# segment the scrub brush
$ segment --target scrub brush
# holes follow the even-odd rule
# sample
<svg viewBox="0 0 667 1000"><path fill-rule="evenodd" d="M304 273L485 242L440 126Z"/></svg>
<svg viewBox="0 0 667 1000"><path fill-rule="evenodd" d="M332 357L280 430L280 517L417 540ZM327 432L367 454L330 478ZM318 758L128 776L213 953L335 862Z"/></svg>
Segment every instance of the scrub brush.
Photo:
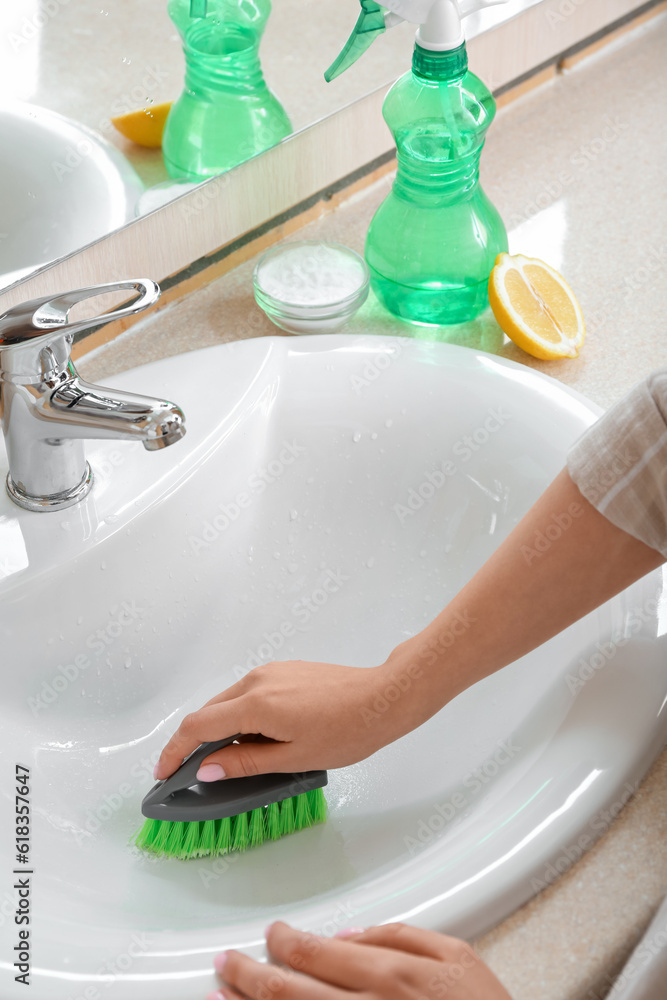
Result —
<svg viewBox="0 0 667 1000"><path fill-rule="evenodd" d="M238 739L237 735L223 740L201 744L169 778L158 782L142 801L142 813L148 819L130 841L138 847L154 854L183 860L205 856L216 856L248 849L325 821L327 809L322 789L327 783L327 772L322 770L293 774L276 773L197 783L196 774L203 759Z"/></svg>

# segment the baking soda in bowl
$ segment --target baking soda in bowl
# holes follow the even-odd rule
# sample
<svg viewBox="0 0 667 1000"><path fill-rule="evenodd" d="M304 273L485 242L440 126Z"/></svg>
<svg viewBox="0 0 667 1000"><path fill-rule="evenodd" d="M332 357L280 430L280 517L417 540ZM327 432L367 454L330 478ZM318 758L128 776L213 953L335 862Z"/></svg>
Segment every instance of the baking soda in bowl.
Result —
<svg viewBox="0 0 667 1000"><path fill-rule="evenodd" d="M339 244L306 241L281 245L271 250L261 258L256 267L253 278L256 300L272 321L282 328L294 333L329 332L342 326L356 311L367 298L369 285L369 272L364 260L352 250Z"/></svg>

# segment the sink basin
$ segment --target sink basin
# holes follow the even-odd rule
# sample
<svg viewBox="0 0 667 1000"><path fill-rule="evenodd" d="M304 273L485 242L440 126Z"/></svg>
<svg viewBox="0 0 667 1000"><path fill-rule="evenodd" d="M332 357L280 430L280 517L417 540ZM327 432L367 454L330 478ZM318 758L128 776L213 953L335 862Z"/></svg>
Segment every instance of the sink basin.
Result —
<svg viewBox="0 0 667 1000"><path fill-rule="evenodd" d="M338 335L259 339L201 350L133 370L108 382L118 387L174 399L186 412L189 433L178 446L149 455L136 443L88 442L87 450L97 481L86 502L62 512L34 515L0 499L0 626L5 682L1 707L4 877L0 952L3 999L23 996L9 958L15 945L12 822L14 764L31 768L34 991L39 1000L81 999L89 988L112 1000L201 1000L215 985L212 956L226 946L261 955L265 924L278 917L323 933L397 919L470 937L482 933L559 875L607 828L667 739L667 613L661 572L653 574L520 661L461 695L422 728L358 765L330 773L328 823L239 856L183 862L151 859L129 846L159 751L181 718L261 661L300 658L368 666L382 662L395 645L427 624L492 552L561 468L569 445L600 413L577 392L524 367L471 349L399 338Z"/></svg>
<svg viewBox="0 0 667 1000"><path fill-rule="evenodd" d="M135 217L135 206L144 189L139 177L120 151L94 132L63 116L23 102L11 102L0 107L0 230L0 288L18 280L35 269L75 251L107 234Z"/></svg>

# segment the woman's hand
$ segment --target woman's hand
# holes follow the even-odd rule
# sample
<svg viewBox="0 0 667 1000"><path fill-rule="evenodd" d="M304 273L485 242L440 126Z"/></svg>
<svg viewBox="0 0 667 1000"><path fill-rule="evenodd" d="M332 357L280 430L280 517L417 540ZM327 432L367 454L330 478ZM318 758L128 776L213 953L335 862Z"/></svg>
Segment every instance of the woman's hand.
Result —
<svg viewBox="0 0 667 1000"><path fill-rule="evenodd" d="M186 716L162 753L155 771L155 778L164 779L174 772L191 752L202 743L240 734L248 734L247 739L212 754L201 765L197 778L202 781L272 772L300 772L309 770L338 768L358 762L420 723L408 709L409 697L416 692L415 676L411 679L406 666L400 688L392 680L390 661L381 668L360 668L303 661L284 661L259 666L196 712ZM389 690L392 701L387 700L382 692Z"/></svg>
<svg viewBox="0 0 667 1000"><path fill-rule="evenodd" d="M295 930L279 921L267 929L267 946L270 953L281 965L262 964L234 950L216 957L215 966L225 984L220 991L210 994L208 1000L364 1000L510 1000L510 995L469 945L455 938L401 924L392 924L357 932L344 932L336 938L325 938Z"/></svg>

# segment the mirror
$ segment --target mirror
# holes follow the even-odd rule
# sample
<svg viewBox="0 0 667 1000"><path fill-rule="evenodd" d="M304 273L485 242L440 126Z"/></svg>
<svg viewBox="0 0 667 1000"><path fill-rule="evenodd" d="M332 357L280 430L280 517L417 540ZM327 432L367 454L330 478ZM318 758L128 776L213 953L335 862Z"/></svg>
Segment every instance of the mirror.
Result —
<svg viewBox="0 0 667 1000"><path fill-rule="evenodd" d="M184 186L167 172L162 149L138 145L117 131L110 118L177 100L183 89L185 63L179 31L168 15L168 0L24 0L19 4L2 4L0 17L0 288L47 264L77 250L183 192ZM414 38L414 26L402 23L377 42L354 67L328 85L322 75L343 46L359 14L359 0L273 0L272 11L269 0L207 0L245 13L246 24L266 18L259 49L262 72L280 113L277 127L263 129L258 147L271 145L293 130L300 130L397 77L408 66ZM245 136L239 142L242 160L258 152ZM180 4L189 8L189 0L170 0L170 13Z"/></svg>
<svg viewBox="0 0 667 1000"><path fill-rule="evenodd" d="M170 114L162 145L145 145L167 113L163 106L178 100L184 89L185 62L180 34L209 20L191 16L190 2L197 11L223 9L235 23L236 35L230 40L206 37L198 41L198 62L190 70L198 85L221 53L245 62L242 92L264 87L260 110L259 143L240 132L232 142L219 143L219 132L233 117L228 103L210 132L224 151L234 148L241 162L393 81L409 67L416 27L402 22L382 36L349 70L328 85L322 76L344 45L360 13L359 0L210 0L23 0L0 7L0 288L5 288L44 266L77 251L178 196L200 181L199 165L175 152L168 171L164 158L169 130L196 155L202 131L195 107L172 130ZM470 40L544 0L486 0L495 5L466 17L466 35ZM140 113L120 123L124 136L110 119ZM477 0L461 0L462 11L475 9ZM207 176L221 172L210 165L202 172ZM256 52L259 58L255 65L245 57Z"/></svg>

